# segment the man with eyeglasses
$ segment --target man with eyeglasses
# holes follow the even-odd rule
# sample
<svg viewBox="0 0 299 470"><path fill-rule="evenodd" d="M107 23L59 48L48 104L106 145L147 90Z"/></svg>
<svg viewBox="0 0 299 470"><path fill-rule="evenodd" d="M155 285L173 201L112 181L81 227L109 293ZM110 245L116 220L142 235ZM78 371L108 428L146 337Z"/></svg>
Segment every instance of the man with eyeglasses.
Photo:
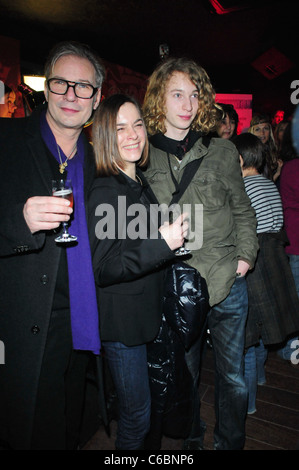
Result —
<svg viewBox="0 0 299 470"><path fill-rule="evenodd" d="M85 387L86 371L91 359L96 362L100 352L97 307L85 212L87 193L94 177L94 162L92 148L81 130L99 104L105 71L101 60L85 45L69 42L58 44L51 52L45 66L45 96L47 103L40 109L36 108L29 117L11 120L0 119L0 172L2 179L0 187L0 338L5 350L5 363L0 366L0 447L15 449L70 450L78 448ZM51 179L72 179L74 198L74 212L66 199L53 197L51 191ZM55 243L55 238L66 220L78 237L77 244L61 246Z"/></svg>
<svg viewBox="0 0 299 470"><path fill-rule="evenodd" d="M65 95L70 87L73 88L75 96L78 98L86 99L90 99L97 93L98 89L87 83L74 82L73 84L66 80L56 78L52 78L47 80L47 85L49 90L53 93L60 95Z"/></svg>

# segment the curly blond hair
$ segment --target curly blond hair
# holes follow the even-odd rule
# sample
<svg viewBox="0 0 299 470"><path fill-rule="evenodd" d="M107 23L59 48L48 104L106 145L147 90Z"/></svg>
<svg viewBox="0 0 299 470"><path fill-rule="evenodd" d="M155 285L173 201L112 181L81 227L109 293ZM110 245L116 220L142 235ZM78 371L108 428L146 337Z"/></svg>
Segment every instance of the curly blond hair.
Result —
<svg viewBox="0 0 299 470"><path fill-rule="evenodd" d="M197 88L199 95L198 97L199 105L197 114L191 125L191 129L207 133L215 129L216 123L218 118L217 114L219 108L215 102L215 93L209 77L204 69L191 59L185 58L169 58L161 62L149 78L148 85L143 104L143 114L148 133L153 135L159 132L166 134L165 119L165 93L167 85L170 79L175 72L180 72L186 74L190 80Z"/></svg>

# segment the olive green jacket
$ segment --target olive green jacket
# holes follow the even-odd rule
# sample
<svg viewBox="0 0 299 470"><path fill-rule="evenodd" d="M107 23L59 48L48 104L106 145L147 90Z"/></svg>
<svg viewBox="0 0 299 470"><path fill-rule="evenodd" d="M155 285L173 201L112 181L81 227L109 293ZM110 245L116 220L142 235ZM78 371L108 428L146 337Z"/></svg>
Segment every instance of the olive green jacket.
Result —
<svg viewBox="0 0 299 470"><path fill-rule="evenodd" d="M258 242L256 232L256 218L245 190L239 162L239 155L234 145L226 139L212 138L208 150L202 143L201 137L185 155L181 163L174 155L169 155L171 167L176 180L180 182L185 166L195 159L203 157L203 161L179 202L181 210L190 214L190 225L191 231L189 241L186 245L192 250L192 257L187 262L196 268L206 280L208 286L211 307L225 299L229 293L236 276L237 263L239 259L249 262L251 269L254 265L258 249ZM169 164L166 152L154 147L151 143L149 164L145 172L146 177L160 204L170 204L175 187L170 171Z"/></svg>

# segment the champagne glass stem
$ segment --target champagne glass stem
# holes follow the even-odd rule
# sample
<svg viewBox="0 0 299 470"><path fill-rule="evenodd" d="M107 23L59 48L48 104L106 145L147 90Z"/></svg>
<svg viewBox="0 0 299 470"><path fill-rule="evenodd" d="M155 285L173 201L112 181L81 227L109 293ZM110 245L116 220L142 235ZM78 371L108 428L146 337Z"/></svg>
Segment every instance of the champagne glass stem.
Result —
<svg viewBox="0 0 299 470"><path fill-rule="evenodd" d="M64 222L62 223L63 227L64 234L68 234L68 223L66 222Z"/></svg>

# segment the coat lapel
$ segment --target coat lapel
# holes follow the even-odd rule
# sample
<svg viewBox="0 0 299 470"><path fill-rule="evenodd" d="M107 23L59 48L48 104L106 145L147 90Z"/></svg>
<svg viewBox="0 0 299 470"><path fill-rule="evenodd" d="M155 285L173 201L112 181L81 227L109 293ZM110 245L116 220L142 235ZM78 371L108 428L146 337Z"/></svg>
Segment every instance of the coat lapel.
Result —
<svg viewBox="0 0 299 470"><path fill-rule="evenodd" d="M85 202L87 202L87 199L89 191L95 178L96 173L95 168L95 161L93 153L92 146L86 141L88 140L84 140L84 149L85 153L84 166L84 186Z"/></svg>
<svg viewBox="0 0 299 470"><path fill-rule="evenodd" d="M27 144L41 181L47 193L51 196L51 179L53 179L53 173L47 157L46 156L46 149L44 144L42 138L40 131L37 133L37 128L40 129L40 122L39 124L40 113L36 112L37 113L32 114L30 119L29 119L26 131Z"/></svg>

